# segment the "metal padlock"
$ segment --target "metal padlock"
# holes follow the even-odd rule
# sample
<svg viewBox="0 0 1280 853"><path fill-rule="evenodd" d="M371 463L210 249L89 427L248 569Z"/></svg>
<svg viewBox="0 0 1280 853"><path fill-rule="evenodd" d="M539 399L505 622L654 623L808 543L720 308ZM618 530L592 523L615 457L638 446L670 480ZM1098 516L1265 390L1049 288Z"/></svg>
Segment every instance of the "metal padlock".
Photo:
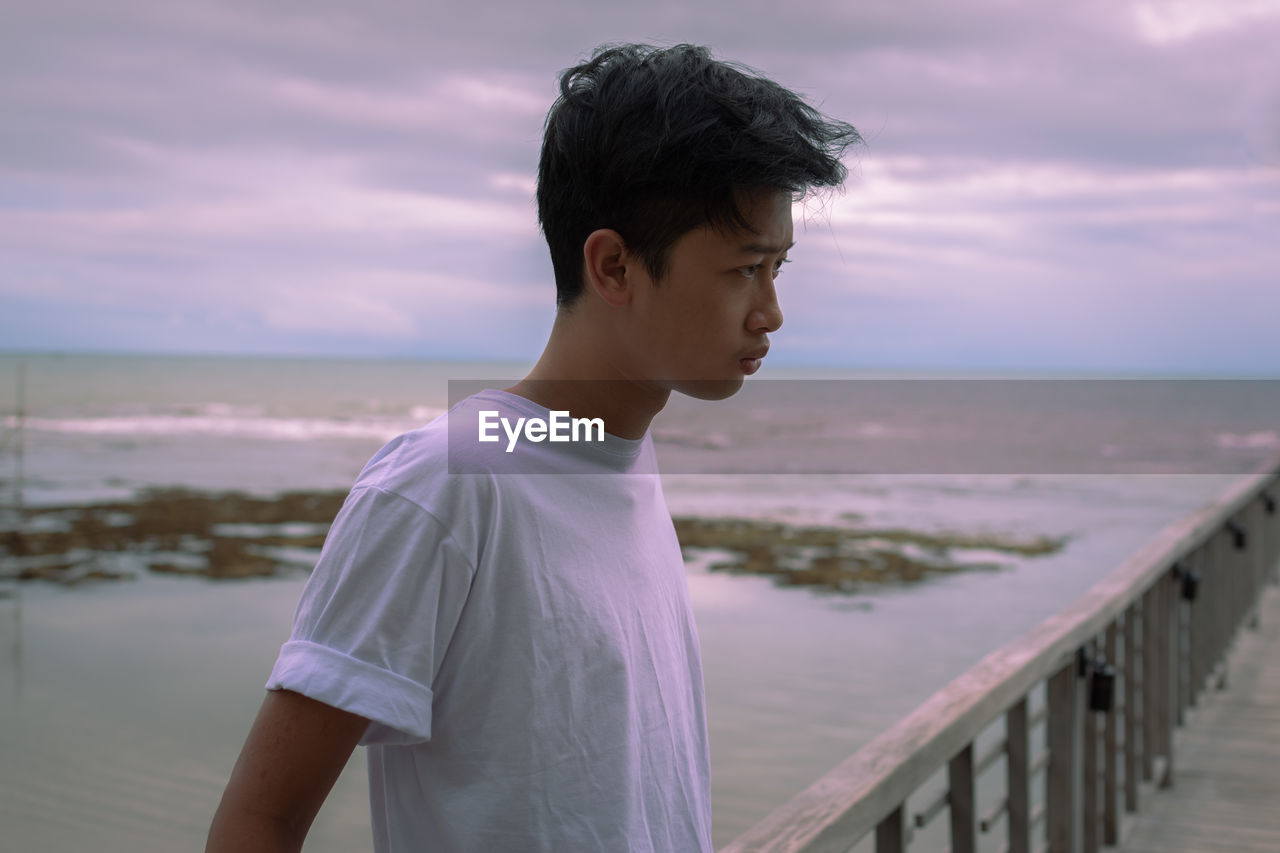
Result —
<svg viewBox="0 0 1280 853"><path fill-rule="evenodd" d="M1232 521L1228 521L1224 527L1232 534L1234 547L1237 550L1244 550L1247 546L1247 532L1245 528L1238 524Z"/></svg>
<svg viewBox="0 0 1280 853"><path fill-rule="evenodd" d="M1189 602L1194 602L1197 596L1200 579L1199 573L1193 569L1193 570L1186 571L1181 574L1181 595L1183 599Z"/></svg>
<svg viewBox="0 0 1280 853"><path fill-rule="evenodd" d="M1097 712L1110 712L1113 704L1115 677L1115 667L1101 660L1096 660L1092 666L1090 684L1090 710Z"/></svg>

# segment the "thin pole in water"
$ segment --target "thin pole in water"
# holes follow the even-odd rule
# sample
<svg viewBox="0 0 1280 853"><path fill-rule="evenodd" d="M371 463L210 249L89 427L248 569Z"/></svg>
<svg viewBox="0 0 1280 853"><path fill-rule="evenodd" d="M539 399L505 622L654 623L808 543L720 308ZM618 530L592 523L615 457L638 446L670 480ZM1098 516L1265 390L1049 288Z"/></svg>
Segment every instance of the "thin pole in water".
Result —
<svg viewBox="0 0 1280 853"><path fill-rule="evenodd" d="M24 507L24 451L26 362L24 358L18 361L17 390L17 420L15 493L14 504L20 524L23 519Z"/></svg>

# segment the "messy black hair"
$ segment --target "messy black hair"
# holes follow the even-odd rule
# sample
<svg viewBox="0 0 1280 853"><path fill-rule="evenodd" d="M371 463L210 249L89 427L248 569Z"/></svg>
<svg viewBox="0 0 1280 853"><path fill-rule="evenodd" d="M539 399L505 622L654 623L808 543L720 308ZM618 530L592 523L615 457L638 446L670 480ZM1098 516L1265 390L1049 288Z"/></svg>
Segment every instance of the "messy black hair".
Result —
<svg viewBox="0 0 1280 853"><path fill-rule="evenodd" d="M668 250L686 232L708 225L729 231L750 229L738 204L743 194L761 190L785 191L800 199L813 187L839 187L848 174L840 159L846 148L863 140L853 126L825 116L795 93L745 67L713 59L705 47L683 44L666 48L631 44L599 47L589 60L560 74L560 94L547 115L538 174L537 197L539 221L550 248L559 306L570 307L582 292L583 242L598 228L616 229L656 282L665 275Z"/></svg>

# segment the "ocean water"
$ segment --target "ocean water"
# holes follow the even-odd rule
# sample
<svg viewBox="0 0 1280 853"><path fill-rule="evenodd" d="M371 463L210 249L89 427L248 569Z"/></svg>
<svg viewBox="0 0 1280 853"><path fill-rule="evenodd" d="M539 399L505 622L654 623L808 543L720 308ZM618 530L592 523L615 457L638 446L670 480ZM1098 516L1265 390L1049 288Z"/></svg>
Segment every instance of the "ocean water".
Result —
<svg viewBox="0 0 1280 853"><path fill-rule="evenodd" d="M767 369L733 400L712 404L675 398L653 427L673 514L1069 538L1066 549L1041 559L991 556L1000 569L844 596L776 586L768 579L709 572L715 554L698 553L687 568L703 648L712 745L715 840L723 845L887 727L981 657L1069 603L1156 532L1280 450L1280 395L1271 381L1049 381L1002 377L930 377ZM0 821L5 850L197 850L257 706L305 576L227 583L159 577L76 587L4 586L0 606ZM25 362L23 501L31 505L119 498L154 485L270 492L346 486L382 442L446 409L452 380L518 378L525 366L382 361L65 355L0 356L0 504L15 500L16 364ZM356 756L321 812L306 848L315 852L368 849L368 817L362 756Z"/></svg>

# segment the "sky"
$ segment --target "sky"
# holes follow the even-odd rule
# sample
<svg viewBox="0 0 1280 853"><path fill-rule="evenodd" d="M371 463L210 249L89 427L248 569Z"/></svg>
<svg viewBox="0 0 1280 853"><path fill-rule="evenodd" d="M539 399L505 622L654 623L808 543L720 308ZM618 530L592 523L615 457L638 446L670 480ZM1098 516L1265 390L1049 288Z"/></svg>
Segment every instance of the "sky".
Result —
<svg viewBox="0 0 1280 853"><path fill-rule="evenodd" d="M867 143L849 152L846 189L796 207L796 246L778 287L786 323L773 337L772 364L890 368L1280 375L1280 0L867 0L863 2L470 2L453 4L363 1L2 0L0 24L0 349L230 353L531 360L540 352L554 316L554 285L532 198L541 130L560 73L604 42L698 43L774 78L860 130Z"/></svg>

